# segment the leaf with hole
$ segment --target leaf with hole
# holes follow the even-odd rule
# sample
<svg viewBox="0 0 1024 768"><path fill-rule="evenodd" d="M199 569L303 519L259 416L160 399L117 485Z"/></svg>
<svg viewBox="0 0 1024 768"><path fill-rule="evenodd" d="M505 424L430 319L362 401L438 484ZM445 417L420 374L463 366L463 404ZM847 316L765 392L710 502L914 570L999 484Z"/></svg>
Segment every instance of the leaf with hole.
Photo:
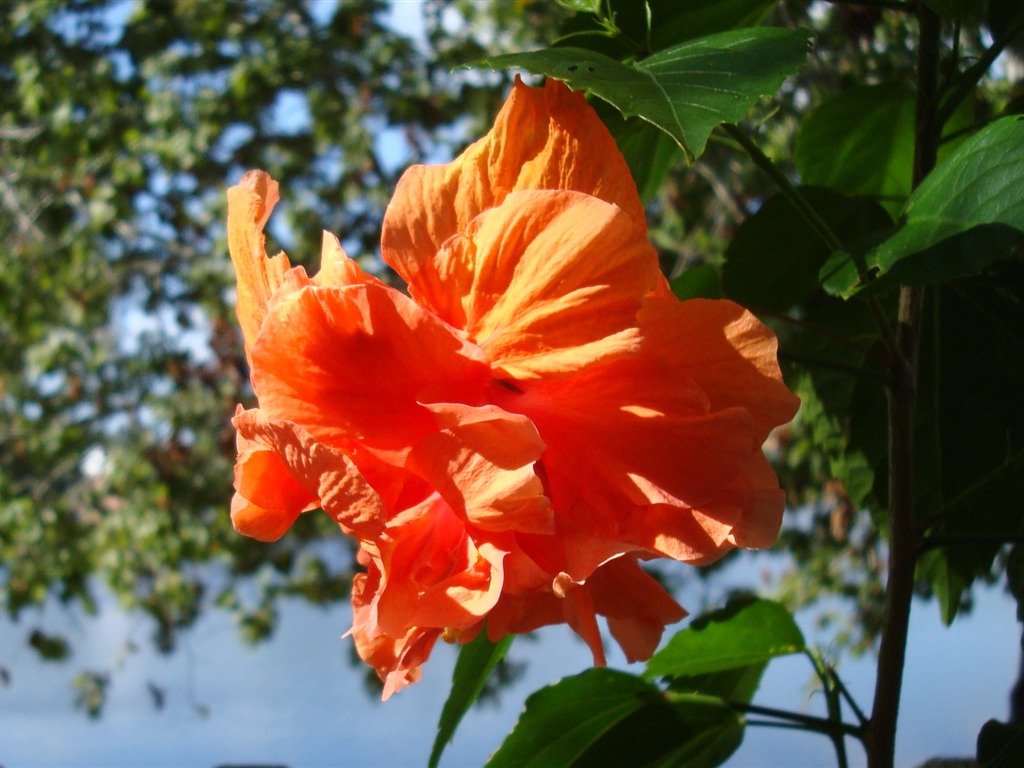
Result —
<svg viewBox="0 0 1024 768"><path fill-rule="evenodd" d="M760 27L725 32L685 42L628 65L596 52L578 48L556 48L492 57L467 66L498 70L516 68L560 79L576 89L587 90L616 107L626 117L637 116L659 127L675 139L690 161L701 155L712 130L719 124L739 122L760 98L774 94L784 80L803 64L808 50L808 31Z"/></svg>

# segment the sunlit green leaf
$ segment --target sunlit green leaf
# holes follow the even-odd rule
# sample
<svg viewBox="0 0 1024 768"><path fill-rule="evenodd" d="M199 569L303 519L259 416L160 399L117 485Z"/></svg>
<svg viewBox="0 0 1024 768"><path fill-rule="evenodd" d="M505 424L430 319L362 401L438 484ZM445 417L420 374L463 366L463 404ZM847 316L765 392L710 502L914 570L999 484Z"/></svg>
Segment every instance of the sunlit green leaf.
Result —
<svg viewBox="0 0 1024 768"><path fill-rule="evenodd" d="M874 85L862 85L840 93L820 105L804 121L797 135L794 159L803 184L829 187L850 195L871 197L881 202L892 215L898 214L912 190L913 159L914 155L916 94L910 86L901 82L887 82ZM970 127L974 119L969 103L964 102L944 128L944 135L952 135ZM940 147L940 161L957 146L958 141L948 141Z"/></svg>
<svg viewBox="0 0 1024 768"><path fill-rule="evenodd" d="M438 733L434 742L428 764L430 768L436 767L446 746L451 740L464 715L477 700L495 666L505 655L515 635L507 635L497 642L490 642L485 629L469 643L461 647L453 673L452 687L441 713L438 725Z"/></svg>
<svg viewBox="0 0 1024 768"><path fill-rule="evenodd" d="M795 72L805 60L809 35L806 31L761 27L726 32L690 41L659 52L641 61L625 64L598 53L578 48L556 48L494 57L476 62L470 66L496 69L518 68L563 80L574 88L587 90L612 104L626 117L637 116L657 126L673 137L691 160L701 155L711 131L719 124L739 121L761 97L773 94L787 76Z"/></svg>
<svg viewBox="0 0 1024 768"><path fill-rule="evenodd" d="M559 4L568 9L577 12L598 14L601 10L604 0L556 0Z"/></svg>
<svg viewBox="0 0 1024 768"><path fill-rule="evenodd" d="M1024 231L1024 196L1019 192L1024 186L1024 121L1015 116L998 121L982 130L936 167L909 199L904 212L905 223L892 237L863 255L841 253L834 255L822 269L821 276L826 290L848 298L869 285L875 289L892 288L902 281L931 282L978 273L994 262L1011 257L1020 250ZM897 271L895 266L905 260L910 260Z"/></svg>
<svg viewBox="0 0 1024 768"><path fill-rule="evenodd" d="M610 669L591 669L579 675L564 679L531 695L515 727L487 764L487 768L595 768L612 765L679 766L718 766L737 746L742 735L742 721L716 697L677 696L673 705L658 688L638 677Z"/></svg>
<svg viewBox="0 0 1024 768"><path fill-rule="evenodd" d="M648 678L701 675L719 671L744 667L779 656L801 652L805 647L803 636L789 612L780 604L765 599L737 598L725 607L697 618L686 628L676 633L664 648L649 660L645 674Z"/></svg>
<svg viewBox="0 0 1024 768"><path fill-rule="evenodd" d="M915 94L911 87L902 83L883 83L878 85L862 86L841 93L824 102L805 119L798 133L794 159L803 184L828 187L852 195L872 196L893 206L897 213L911 191L914 144L914 122Z"/></svg>

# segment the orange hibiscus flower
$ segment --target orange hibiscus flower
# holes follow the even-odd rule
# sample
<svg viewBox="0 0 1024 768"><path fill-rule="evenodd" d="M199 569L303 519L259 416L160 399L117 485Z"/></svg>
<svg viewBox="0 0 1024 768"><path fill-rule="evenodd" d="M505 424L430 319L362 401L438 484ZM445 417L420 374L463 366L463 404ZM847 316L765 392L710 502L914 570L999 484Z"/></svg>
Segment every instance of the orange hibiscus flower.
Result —
<svg viewBox="0 0 1024 768"><path fill-rule="evenodd" d="M356 541L364 570L353 583L353 634L359 654L385 681L385 697L416 679L437 638L467 642L485 627L491 639L565 621L589 644L596 664L605 663L598 615L631 661L651 656L666 626L686 613L638 563L657 556L704 565L734 547L761 548L775 542L784 499L761 448L770 430L792 418L798 402L780 380L774 335L743 308L726 301L679 301L672 297L647 238L643 210L629 172L609 133L582 97L555 80L535 89L518 82L490 132L449 165L412 168L403 175L384 219L382 257L409 284L408 296L364 273L330 234L324 237L320 272L311 278L283 254L267 258L262 230L278 197L276 183L261 171L250 171L229 193L229 246L238 277L238 313L258 408L237 412L238 449L232 519L240 533L275 540L305 511L322 508Z"/></svg>

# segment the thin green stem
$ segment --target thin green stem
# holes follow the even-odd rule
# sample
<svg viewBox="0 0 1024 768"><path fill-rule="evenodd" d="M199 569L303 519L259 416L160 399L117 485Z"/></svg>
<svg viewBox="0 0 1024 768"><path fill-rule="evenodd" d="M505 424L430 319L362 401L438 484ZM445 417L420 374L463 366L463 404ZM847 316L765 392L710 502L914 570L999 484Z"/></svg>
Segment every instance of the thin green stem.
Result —
<svg viewBox="0 0 1024 768"><path fill-rule="evenodd" d="M770 178L808 224L815 233L832 253L843 250L842 241L787 177L763 151L735 124L723 124L722 128L728 133L747 154L758 168ZM881 339L889 355L894 356L898 354L898 349L893 331L877 298L871 297L865 302L879 331Z"/></svg>
<svg viewBox="0 0 1024 768"><path fill-rule="evenodd" d="M743 149L759 169L769 176L783 194L806 221L815 233L832 252L842 250L843 246L841 241L831 228L775 164L739 127L733 124L723 124L723 128Z"/></svg>
<svg viewBox="0 0 1024 768"><path fill-rule="evenodd" d="M745 724L749 727L765 727L803 731L807 731L806 727L797 723L769 720L764 720L749 718L745 718Z"/></svg>
<svg viewBox="0 0 1024 768"><path fill-rule="evenodd" d="M825 695L829 721L833 723L842 723L842 716L840 695L832 683L828 667L821 656L815 652L807 651L805 655L809 657L822 685L824 695ZM848 757L846 751L844 734L832 732L828 734L835 750L838 768L848 768Z"/></svg>
<svg viewBox="0 0 1024 768"><path fill-rule="evenodd" d="M726 705L732 709L740 712L765 716L797 724L805 729L828 734L848 735L860 738L860 730L859 726L810 715L740 702L726 701Z"/></svg>
<svg viewBox="0 0 1024 768"><path fill-rule="evenodd" d="M834 667L829 666L829 673L837 689L850 706L862 727L867 725L868 719L836 672Z"/></svg>

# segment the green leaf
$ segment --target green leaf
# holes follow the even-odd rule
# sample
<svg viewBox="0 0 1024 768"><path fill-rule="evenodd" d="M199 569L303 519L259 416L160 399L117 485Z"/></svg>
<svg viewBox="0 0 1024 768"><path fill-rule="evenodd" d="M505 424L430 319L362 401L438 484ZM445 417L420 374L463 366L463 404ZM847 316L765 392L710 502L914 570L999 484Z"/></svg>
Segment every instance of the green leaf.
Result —
<svg viewBox="0 0 1024 768"><path fill-rule="evenodd" d="M830 254L828 249L815 234L804 218L784 195L777 194L762 205L758 211L743 222L727 248L722 280L725 295L757 310L785 312L820 292L818 273ZM878 204L865 198L853 198L830 189L802 186L800 193L836 234L844 241L854 241L892 227L892 220Z"/></svg>
<svg viewBox="0 0 1024 768"><path fill-rule="evenodd" d="M976 577L988 574L1002 541L1009 541L1024 530L1019 500L1024 496L1024 410L1021 406L1024 389L1024 262L1007 262L989 275L957 280L930 292L925 307L919 370L919 408L916 440L921 449L915 473L917 519L937 545L920 563L920 576L930 579L947 623L955 617L964 592Z"/></svg>
<svg viewBox="0 0 1024 768"><path fill-rule="evenodd" d="M895 204L897 212L911 191L914 144L915 93L911 87L902 83L884 83L858 87L841 93L824 102L805 119L797 135L794 160L803 184L829 187L847 194L875 197Z"/></svg>
<svg viewBox="0 0 1024 768"><path fill-rule="evenodd" d="M977 760L982 768L1011 768L1024 764L1024 723L1006 724L993 719L986 722L979 733L977 743Z"/></svg>
<svg viewBox="0 0 1024 768"><path fill-rule="evenodd" d="M829 187L850 195L871 197L880 201L892 215L897 215L912 190L916 95L911 87L901 82L889 82L868 86L859 86L838 94L820 105L803 122L796 139L795 164L804 184ZM945 127L945 136L959 132L972 126L973 114L969 103L965 101ZM958 143L950 140L940 147L940 160L949 155Z"/></svg>
<svg viewBox="0 0 1024 768"><path fill-rule="evenodd" d="M724 763L740 745L743 738L745 723L741 716L713 697L688 695L672 695L673 706L680 720L694 728L694 734L680 743L677 748L657 763L663 766L684 766L688 768L713 768ZM625 765L628 761L616 764Z"/></svg>
<svg viewBox="0 0 1024 768"><path fill-rule="evenodd" d="M806 58L809 35L807 31L760 27L722 33L686 42L631 64L625 64L598 53L578 48L556 48L498 56L476 62L468 66L495 69L520 68L566 81L572 88L588 90L612 104L626 117L637 116L657 126L674 138L691 162L702 153L712 129L722 123L739 121L761 97L773 94L787 76L795 72Z"/></svg>
<svg viewBox="0 0 1024 768"><path fill-rule="evenodd" d="M700 675L671 677L669 688L674 692L682 692L717 697L730 702L749 703L758 689L763 674L767 666L767 662L763 661L748 665Z"/></svg>
<svg viewBox="0 0 1024 768"><path fill-rule="evenodd" d="M438 733L434 742L428 763L429 768L436 768L444 749L451 740L461 719L477 699L493 669L508 651L514 636L508 634L496 643L490 641L484 629L476 638L461 648L453 673L452 688L442 710L438 726Z"/></svg>
<svg viewBox="0 0 1024 768"><path fill-rule="evenodd" d="M705 264L685 270L671 281L671 288L674 294L681 300L696 298L718 299L722 297L722 292L717 269L713 265Z"/></svg>
<svg viewBox="0 0 1024 768"><path fill-rule="evenodd" d="M1024 142L1024 122L1018 117L1008 117L991 124L963 144L928 176L911 197L904 210L905 224L891 238L862 256L848 253L836 253L821 270L821 278L826 289L833 294L850 297L869 285L876 290L895 287L902 281L936 282L979 272L994 262L1011 257L1021 247L1024 228ZM903 260L911 260L896 271L895 266Z"/></svg>
<svg viewBox="0 0 1024 768"><path fill-rule="evenodd" d="M726 607L701 616L675 635L666 646L649 660L645 674L647 678L691 676L744 667L769 660L777 656L801 652L805 647L804 638L789 612L781 604L767 600L744 597L732 600Z"/></svg>
<svg viewBox="0 0 1024 768"><path fill-rule="evenodd" d="M935 548L924 553L918 561L915 571L917 580L928 584L938 600L940 615L944 624L949 625L953 622L961 607L961 599L965 590L970 586L970 579L965 578L951 564L948 552Z"/></svg>
<svg viewBox="0 0 1024 768"><path fill-rule="evenodd" d="M969 15L974 13L982 8L982 0L924 0L925 5L932 9L937 15L947 18L962 19Z"/></svg>
<svg viewBox="0 0 1024 768"><path fill-rule="evenodd" d="M683 697L673 705L656 686L633 675L611 669L591 669L577 676L566 678L531 695L515 727L487 764L487 768L579 768L615 765L672 766L713 766L721 764L733 751L742 737L742 720L719 700L713 697Z"/></svg>
<svg viewBox="0 0 1024 768"><path fill-rule="evenodd" d="M756 25L775 4L775 0L692 0L682 3L677 0L662 0L652 6L653 29L652 34L656 42L660 40L667 40L676 42Z"/></svg>
<svg viewBox="0 0 1024 768"><path fill-rule="evenodd" d="M569 40L617 59L644 58L652 53L689 40L721 32L757 25L777 0L655 0L593 0L599 7L588 14L580 14L568 20L561 30L560 40ZM590 6L590 0L566 0L582 7ZM616 32L610 35L606 20L613 19Z"/></svg>
<svg viewBox="0 0 1024 768"><path fill-rule="evenodd" d="M600 14L603 0L557 0L558 4L570 10L583 13Z"/></svg>
<svg viewBox="0 0 1024 768"><path fill-rule="evenodd" d="M647 203L658 193L670 168L684 158L677 144L670 136L649 123L636 118L627 119L606 102L596 99L592 106L611 133L628 165L642 202Z"/></svg>
<svg viewBox="0 0 1024 768"><path fill-rule="evenodd" d="M875 340L876 328L865 306L852 305L823 293L817 276L829 255L829 251L785 195L778 194L765 202L758 211L743 222L728 246L721 278L725 295L757 311L784 314L799 306L799 320L778 327L781 359L799 364L803 374L796 381L802 403L800 421L808 425L812 444L826 456L831 476L840 481L856 506L875 501L871 496L884 478L887 452L884 395L879 379L886 373L868 357ZM892 219L878 203L819 187L802 187L797 190L839 238L851 247L860 242L876 240L893 227Z"/></svg>

